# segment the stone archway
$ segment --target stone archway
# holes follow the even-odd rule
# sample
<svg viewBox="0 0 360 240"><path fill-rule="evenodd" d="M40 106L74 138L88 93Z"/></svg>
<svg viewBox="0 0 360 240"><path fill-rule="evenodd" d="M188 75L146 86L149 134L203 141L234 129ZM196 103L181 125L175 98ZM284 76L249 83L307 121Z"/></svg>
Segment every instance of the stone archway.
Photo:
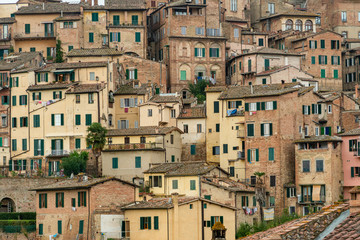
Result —
<svg viewBox="0 0 360 240"><path fill-rule="evenodd" d="M7 198L3 198L0 203L0 212L15 212L16 210L15 203L11 198L5 197Z"/></svg>

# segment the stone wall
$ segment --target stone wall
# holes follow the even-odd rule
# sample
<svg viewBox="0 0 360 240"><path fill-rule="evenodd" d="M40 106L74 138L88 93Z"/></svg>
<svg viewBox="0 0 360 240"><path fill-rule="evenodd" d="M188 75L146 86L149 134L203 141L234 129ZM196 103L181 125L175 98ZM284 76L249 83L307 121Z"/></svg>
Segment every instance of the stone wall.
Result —
<svg viewBox="0 0 360 240"><path fill-rule="evenodd" d="M253 235L247 237L242 239L251 240L257 240L261 239L264 240L290 240L305 239L309 240L314 239L330 225L341 213L349 208L349 204L342 204L340 205L334 205L327 208L323 208L323 211L316 214L309 215L302 218L298 219L292 221L266 231L257 233Z"/></svg>
<svg viewBox="0 0 360 240"><path fill-rule="evenodd" d="M51 178L0 178L0 202L5 198L9 198L13 200L15 204L14 212L35 212L36 208L35 207L35 191L30 191L28 190L42 186L51 184L59 180Z"/></svg>
<svg viewBox="0 0 360 240"><path fill-rule="evenodd" d="M36 232L28 233L28 237L27 237L22 233L6 233L0 232L0 239L3 240L32 240L36 239Z"/></svg>

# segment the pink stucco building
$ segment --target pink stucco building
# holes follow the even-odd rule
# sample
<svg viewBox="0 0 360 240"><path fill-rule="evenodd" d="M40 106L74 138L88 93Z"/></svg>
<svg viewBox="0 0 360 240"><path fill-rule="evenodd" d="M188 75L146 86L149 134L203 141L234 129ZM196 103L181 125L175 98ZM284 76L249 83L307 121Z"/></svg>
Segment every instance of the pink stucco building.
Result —
<svg viewBox="0 0 360 240"><path fill-rule="evenodd" d="M343 141L342 148L342 160L343 164L344 182L344 199L350 199L350 195L349 190L356 186L360 186L360 128L357 128L344 133L340 135Z"/></svg>

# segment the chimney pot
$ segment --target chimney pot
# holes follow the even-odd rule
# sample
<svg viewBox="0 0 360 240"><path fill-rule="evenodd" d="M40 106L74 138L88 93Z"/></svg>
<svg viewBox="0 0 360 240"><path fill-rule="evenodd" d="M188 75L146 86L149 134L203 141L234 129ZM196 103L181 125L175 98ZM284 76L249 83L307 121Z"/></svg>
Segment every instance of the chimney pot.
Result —
<svg viewBox="0 0 360 240"><path fill-rule="evenodd" d="M358 91L359 86L357 83L355 86L355 98L358 99L359 95L359 89Z"/></svg>

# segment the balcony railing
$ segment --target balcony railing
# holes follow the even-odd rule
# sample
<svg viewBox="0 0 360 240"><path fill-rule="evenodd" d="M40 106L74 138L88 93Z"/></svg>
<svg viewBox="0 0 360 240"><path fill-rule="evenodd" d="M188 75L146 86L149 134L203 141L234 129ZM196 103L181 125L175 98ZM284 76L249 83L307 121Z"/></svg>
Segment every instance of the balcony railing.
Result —
<svg viewBox="0 0 360 240"><path fill-rule="evenodd" d="M237 154L237 158L240 159L245 159L245 151L238 151Z"/></svg>
<svg viewBox="0 0 360 240"><path fill-rule="evenodd" d="M6 35L8 36L0 35L0 41L2 42L6 41L10 41L11 39L11 34Z"/></svg>
<svg viewBox="0 0 360 240"><path fill-rule="evenodd" d="M47 150L46 153L47 156L61 156L68 155L71 153L67 150L60 149L56 149L54 150Z"/></svg>
<svg viewBox="0 0 360 240"><path fill-rule="evenodd" d="M320 200L319 201L315 201L311 198L313 198L313 196L304 196L303 194L302 198L303 199L299 201L302 203L322 203L326 202L326 197L325 195L321 195L320 198Z"/></svg>
<svg viewBox="0 0 360 240"><path fill-rule="evenodd" d="M104 150L130 150L147 149L163 149L163 144L161 143L132 143L130 144L109 144L104 147Z"/></svg>
<svg viewBox="0 0 360 240"><path fill-rule="evenodd" d="M136 22L116 22L108 23L108 26L111 27L116 27L114 28L119 27L140 27L144 26L144 22L143 21L140 21Z"/></svg>
<svg viewBox="0 0 360 240"><path fill-rule="evenodd" d="M33 32L27 33L21 32L23 33L15 33L14 36L15 39L34 38L55 38L55 33L53 32Z"/></svg>

